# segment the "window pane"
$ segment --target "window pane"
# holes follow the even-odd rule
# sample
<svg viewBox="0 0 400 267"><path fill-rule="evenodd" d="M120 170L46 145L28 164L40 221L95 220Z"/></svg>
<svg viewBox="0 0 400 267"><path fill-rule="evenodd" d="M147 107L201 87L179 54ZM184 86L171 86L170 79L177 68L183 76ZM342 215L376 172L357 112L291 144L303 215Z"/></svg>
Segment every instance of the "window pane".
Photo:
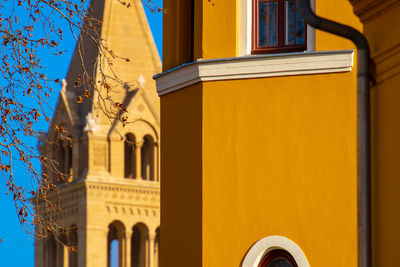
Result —
<svg viewBox="0 0 400 267"><path fill-rule="evenodd" d="M269 263L267 267L293 267L293 265L284 258L280 258L282 257L278 258L277 258L271 261L271 263Z"/></svg>
<svg viewBox="0 0 400 267"><path fill-rule="evenodd" d="M276 1L270 2L268 4L268 45L271 46L277 46L278 40L278 4Z"/></svg>
<svg viewBox="0 0 400 267"><path fill-rule="evenodd" d="M259 30L258 37L258 45L261 47L263 47L267 45L267 17L266 19L267 11L267 3L263 2L264 3L258 3L258 32Z"/></svg>
<svg viewBox="0 0 400 267"><path fill-rule="evenodd" d="M256 31L253 41L256 42L254 53L258 53L262 52L266 53L278 51L281 49L284 51L299 51L306 43L306 25L297 9L296 0L254 0L256 7L254 10L256 17L255 23Z"/></svg>
<svg viewBox="0 0 400 267"><path fill-rule="evenodd" d="M285 40L286 45L296 44L295 43L295 4L294 0L286 0L286 4L285 8L286 8L285 28L286 28Z"/></svg>
<svg viewBox="0 0 400 267"><path fill-rule="evenodd" d="M277 46L278 42L278 2L274 0L272 1L263 1L258 2L258 47L266 47Z"/></svg>
<svg viewBox="0 0 400 267"><path fill-rule="evenodd" d="M296 11L296 44L305 44L305 24L303 19L301 16L301 15L297 9Z"/></svg>

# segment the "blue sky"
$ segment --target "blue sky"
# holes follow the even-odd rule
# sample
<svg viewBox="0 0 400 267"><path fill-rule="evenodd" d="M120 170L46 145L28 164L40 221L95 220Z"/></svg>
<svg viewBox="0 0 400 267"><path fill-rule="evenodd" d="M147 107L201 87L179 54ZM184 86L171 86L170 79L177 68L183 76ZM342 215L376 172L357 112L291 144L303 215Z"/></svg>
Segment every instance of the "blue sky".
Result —
<svg viewBox="0 0 400 267"><path fill-rule="evenodd" d="M6 194L5 182L4 179L0 181L0 204L1 209L0 232L0 239L3 239L0 243L0 255L2 267L17 267L34 266L34 240L32 236L28 235L22 230L17 218L13 200L11 196ZM62 78L66 76L74 47L75 43L72 37L65 36L63 46L68 52L54 60L54 58L43 56L43 62L48 72L48 77L57 77ZM161 59L162 57L162 13L153 13L147 8L145 8L146 13ZM26 187L31 187L31 183L30 179L25 173L23 168L18 168L16 175L20 184ZM55 93L51 101L54 107L59 93ZM151 0L159 5L162 5L162 0Z"/></svg>

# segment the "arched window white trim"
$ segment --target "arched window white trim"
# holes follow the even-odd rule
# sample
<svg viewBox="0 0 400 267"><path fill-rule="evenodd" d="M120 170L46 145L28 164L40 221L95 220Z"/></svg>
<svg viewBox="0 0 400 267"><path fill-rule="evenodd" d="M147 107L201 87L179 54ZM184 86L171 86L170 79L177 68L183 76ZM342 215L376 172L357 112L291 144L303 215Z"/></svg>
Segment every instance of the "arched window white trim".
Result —
<svg viewBox="0 0 400 267"><path fill-rule="evenodd" d="M276 236L272 236L266 237L256 242L250 249L247 253L244 259L241 267L257 267L262 258L269 252L276 249L280 249L285 250L291 254L299 267L310 267L310 266L305 255L299 246L288 238L281 236Z"/></svg>

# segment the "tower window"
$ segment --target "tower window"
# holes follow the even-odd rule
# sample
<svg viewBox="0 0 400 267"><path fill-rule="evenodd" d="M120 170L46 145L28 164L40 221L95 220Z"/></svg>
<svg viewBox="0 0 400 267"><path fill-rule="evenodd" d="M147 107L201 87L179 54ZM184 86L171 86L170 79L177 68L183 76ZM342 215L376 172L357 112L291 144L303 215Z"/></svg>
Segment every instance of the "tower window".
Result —
<svg viewBox="0 0 400 267"><path fill-rule="evenodd" d="M73 172L72 174L73 169L72 160L73 152L72 154L73 149L72 142L72 138L69 138L66 142L66 163L65 172L68 176L72 176Z"/></svg>
<svg viewBox="0 0 400 267"><path fill-rule="evenodd" d="M69 261L68 267L77 267L78 265L78 252L77 248L78 244L78 237L77 228L76 226L72 226L70 231L68 234L68 244L71 248L75 248L68 251L68 263Z"/></svg>
<svg viewBox="0 0 400 267"><path fill-rule="evenodd" d="M142 155L141 166L142 176L143 180L155 181L154 180L154 142L152 137L148 135L146 135L143 139L143 144L141 150L141 157Z"/></svg>
<svg viewBox="0 0 400 267"><path fill-rule="evenodd" d="M55 158L58 164L56 172L58 177L55 180L56 183L61 183L67 181L69 177L71 177L73 173L72 172L73 168L72 163L72 140L71 136L66 138L60 138L56 144Z"/></svg>
<svg viewBox="0 0 400 267"><path fill-rule="evenodd" d="M125 266L125 229L124 225L120 221L115 221L109 225L109 229L107 239L107 267L120 267Z"/></svg>
<svg viewBox="0 0 400 267"><path fill-rule="evenodd" d="M124 162L125 168L125 172L124 177L127 178L134 178L136 175L136 155L135 157L136 142L135 138L133 134L127 134L125 139L124 146L124 155L125 159Z"/></svg>
<svg viewBox="0 0 400 267"><path fill-rule="evenodd" d="M147 266L148 262L147 256L149 251L148 252L149 246L149 235L147 227L143 224L142 223L138 223L132 228L131 247L131 265L132 267L136 267Z"/></svg>
<svg viewBox="0 0 400 267"><path fill-rule="evenodd" d="M278 249L276 249L269 252L263 257L258 266L259 267L297 267L296 261L294 259L290 253L284 250Z"/></svg>
<svg viewBox="0 0 400 267"><path fill-rule="evenodd" d="M59 139L58 144L58 148L57 146L58 152L59 159L58 157L59 168L58 168L60 173L65 174L66 166L66 158L67 154L66 147L64 141L65 140Z"/></svg>
<svg viewBox="0 0 400 267"><path fill-rule="evenodd" d="M160 252L159 254L160 248L160 228L159 226L156 230L155 242L154 249L154 258L155 262L154 266L157 267L159 267L160 257Z"/></svg>
<svg viewBox="0 0 400 267"><path fill-rule="evenodd" d="M46 240L46 250L45 259L46 267L56 266L57 262L57 257L56 259L57 253L57 245L53 235Z"/></svg>
<svg viewBox="0 0 400 267"><path fill-rule="evenodd" d="M255 54L280 52L299 51L303 51L307 49L306 38L307 40L306 25L297 9L295 0L253 0L253 38L252 53Z"/></svg>

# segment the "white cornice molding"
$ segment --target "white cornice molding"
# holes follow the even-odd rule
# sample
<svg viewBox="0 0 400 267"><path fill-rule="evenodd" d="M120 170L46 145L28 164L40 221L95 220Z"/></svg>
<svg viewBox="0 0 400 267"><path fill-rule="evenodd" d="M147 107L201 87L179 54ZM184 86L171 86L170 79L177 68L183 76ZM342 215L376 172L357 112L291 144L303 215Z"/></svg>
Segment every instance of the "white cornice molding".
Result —
<svg viewBox="0 0 400 267"><path fill-rule="evenodd" d="M311 52L291 53L268 55L260 55L221 59L205 60L201 60L183 65L168 71L154 76L157 87L157 91L160 96L176 91L190 85L203 81L216 81L240 79L258 78L284 76L303 75L328 73L347 72L351 71L353 64L353 50L344 50L342 51Z"/></svg>

